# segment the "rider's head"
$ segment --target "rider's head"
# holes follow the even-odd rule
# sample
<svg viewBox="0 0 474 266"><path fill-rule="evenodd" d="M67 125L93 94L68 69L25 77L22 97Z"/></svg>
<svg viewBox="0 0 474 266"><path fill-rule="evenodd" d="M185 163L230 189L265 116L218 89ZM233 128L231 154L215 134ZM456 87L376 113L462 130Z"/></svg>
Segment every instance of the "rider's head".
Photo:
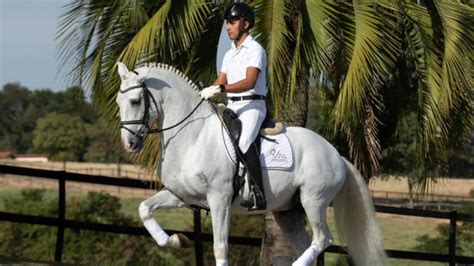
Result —
<svg viewBox="0 0 474 266"><path fill-rule="evenodd" d="M231 36L231 32L228 32L231 39L238 38L244 33L249 31L254 25L255 19L253 10L249 6L244 3L234 3L225 10L224 14L224 18L227 22L227 24L239 23L238 30L238 36Z"/></svg>

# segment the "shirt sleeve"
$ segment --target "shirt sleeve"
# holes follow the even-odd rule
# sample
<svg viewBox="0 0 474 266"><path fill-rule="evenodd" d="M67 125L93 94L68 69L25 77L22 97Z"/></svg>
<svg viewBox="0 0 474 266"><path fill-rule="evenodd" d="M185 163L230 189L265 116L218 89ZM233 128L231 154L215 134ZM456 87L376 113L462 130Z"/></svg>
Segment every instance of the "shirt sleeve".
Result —
<svg viewBox="0 0 474 266"><path fill-rule="evenodd" d="M260 70L264 69L266 66L266 60L265 51L260 47L255 47L249 51L247 61L247 67L254 67L259 69Z"/></svg>
<svg viewBox="0 0 474 266"><path fill-rule="evenodd" d="M228 70L228 65L227 67L228 61L228 52L226 52L223 58L221 67L220 72L225 73L227 74Z"/></svg>

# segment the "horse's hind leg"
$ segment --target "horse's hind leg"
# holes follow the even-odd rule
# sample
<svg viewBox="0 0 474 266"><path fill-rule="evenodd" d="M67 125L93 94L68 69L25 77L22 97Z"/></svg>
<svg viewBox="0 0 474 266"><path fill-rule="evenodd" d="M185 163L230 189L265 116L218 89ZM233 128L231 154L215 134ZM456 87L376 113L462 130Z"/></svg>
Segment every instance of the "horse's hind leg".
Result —
<svg viewBox="0 0 474 266"><path fill-rule="evenodd" d="M191 246L191 241L185 236L181 234L174 234L170 237L160 226L153 217L153 211L154 211L160 208L177 208L186 205L179 199L170 192L164 188L153 196L146 200L142 202L139 206L139 215L142 220L145 227L158 244L159 246L180 247L187 247Z"/></svg>
<svg viewBox="0 0 474 266"><path fill-rule="evenodd" d="M304 211L300 208L286 211L278 212L273 212L273 215L277 223L280 227L283 233L289 242L296 251L298 256L301 256L306 249L310 246L310 240L307 232L305 228L305 215Z"/></svg>
<svg viewBox="0 0 474 266"><path fill-rule="evenodd" d="M297 266L304 265L310 265L324 249L331 245L332 241L332 237L326 221L326 210L332 197L323 191L306 191L309 193L304 193L304 188L301 191L301 201L313 231L313 238L311 244L297 260L292 264Z"/></svg>

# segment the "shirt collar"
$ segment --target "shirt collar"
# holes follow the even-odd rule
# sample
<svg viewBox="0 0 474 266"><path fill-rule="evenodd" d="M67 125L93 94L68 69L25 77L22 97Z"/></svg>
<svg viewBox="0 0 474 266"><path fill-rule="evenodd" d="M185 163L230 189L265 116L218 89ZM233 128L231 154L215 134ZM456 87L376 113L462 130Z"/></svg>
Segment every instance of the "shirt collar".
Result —
<svg viewBox="0 0 474 266"><path fill-rule="evenodd" d="M236 47L235 42L232 41L231 43L231 47L233 50L240 49L242 47L248 47L250 42L253 41L253 37L249 34L248 34L244 41L239 48Z"/></svg>

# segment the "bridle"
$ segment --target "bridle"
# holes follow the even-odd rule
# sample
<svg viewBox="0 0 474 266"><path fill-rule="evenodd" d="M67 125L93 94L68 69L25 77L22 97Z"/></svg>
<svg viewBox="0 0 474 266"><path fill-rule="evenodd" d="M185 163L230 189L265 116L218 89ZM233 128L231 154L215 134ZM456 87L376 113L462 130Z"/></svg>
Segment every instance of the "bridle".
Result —
<svg viewBox="0 0 474 266"><path fill-rule="evenodd" d="M152 100L154 105L157 112L158 112L158 106L153 96L147 87L145 83L134 86L129 87L123 90L120 89L120 93L125 93L132 90L143 88L144 106L144 113L142 119L138 120L134 120L122 121L120 123L120 129L125 129L142 140L146 134L150 131L150 97ZM144 125L145 130L134 131L127 127L127 125Z"/></svg>
<svg viewBox="0 0 474 266"><path fill-rule="evenodd" d="M204 100L203 98L192 111L184 118L179 122L172 126L163 129L155 128L152 129L150 126L150 98L154 105L156 112L159 114L157 102L148 88L144 81L142 84L129 87L123 90L119 89L120 93L125 93L131 90L142 88L143 89L144 105L144 112L142 120L136 120L120 121L120 129L124 129L128 131L137 137L143 139L145 135L149 134L158 133L171 129L176 127L182 123L192 115L202 103ZM134 131L127 127L127 125L143 125L146 130ZM139 74L135 71L131 71L137 75Z"/></svg>

